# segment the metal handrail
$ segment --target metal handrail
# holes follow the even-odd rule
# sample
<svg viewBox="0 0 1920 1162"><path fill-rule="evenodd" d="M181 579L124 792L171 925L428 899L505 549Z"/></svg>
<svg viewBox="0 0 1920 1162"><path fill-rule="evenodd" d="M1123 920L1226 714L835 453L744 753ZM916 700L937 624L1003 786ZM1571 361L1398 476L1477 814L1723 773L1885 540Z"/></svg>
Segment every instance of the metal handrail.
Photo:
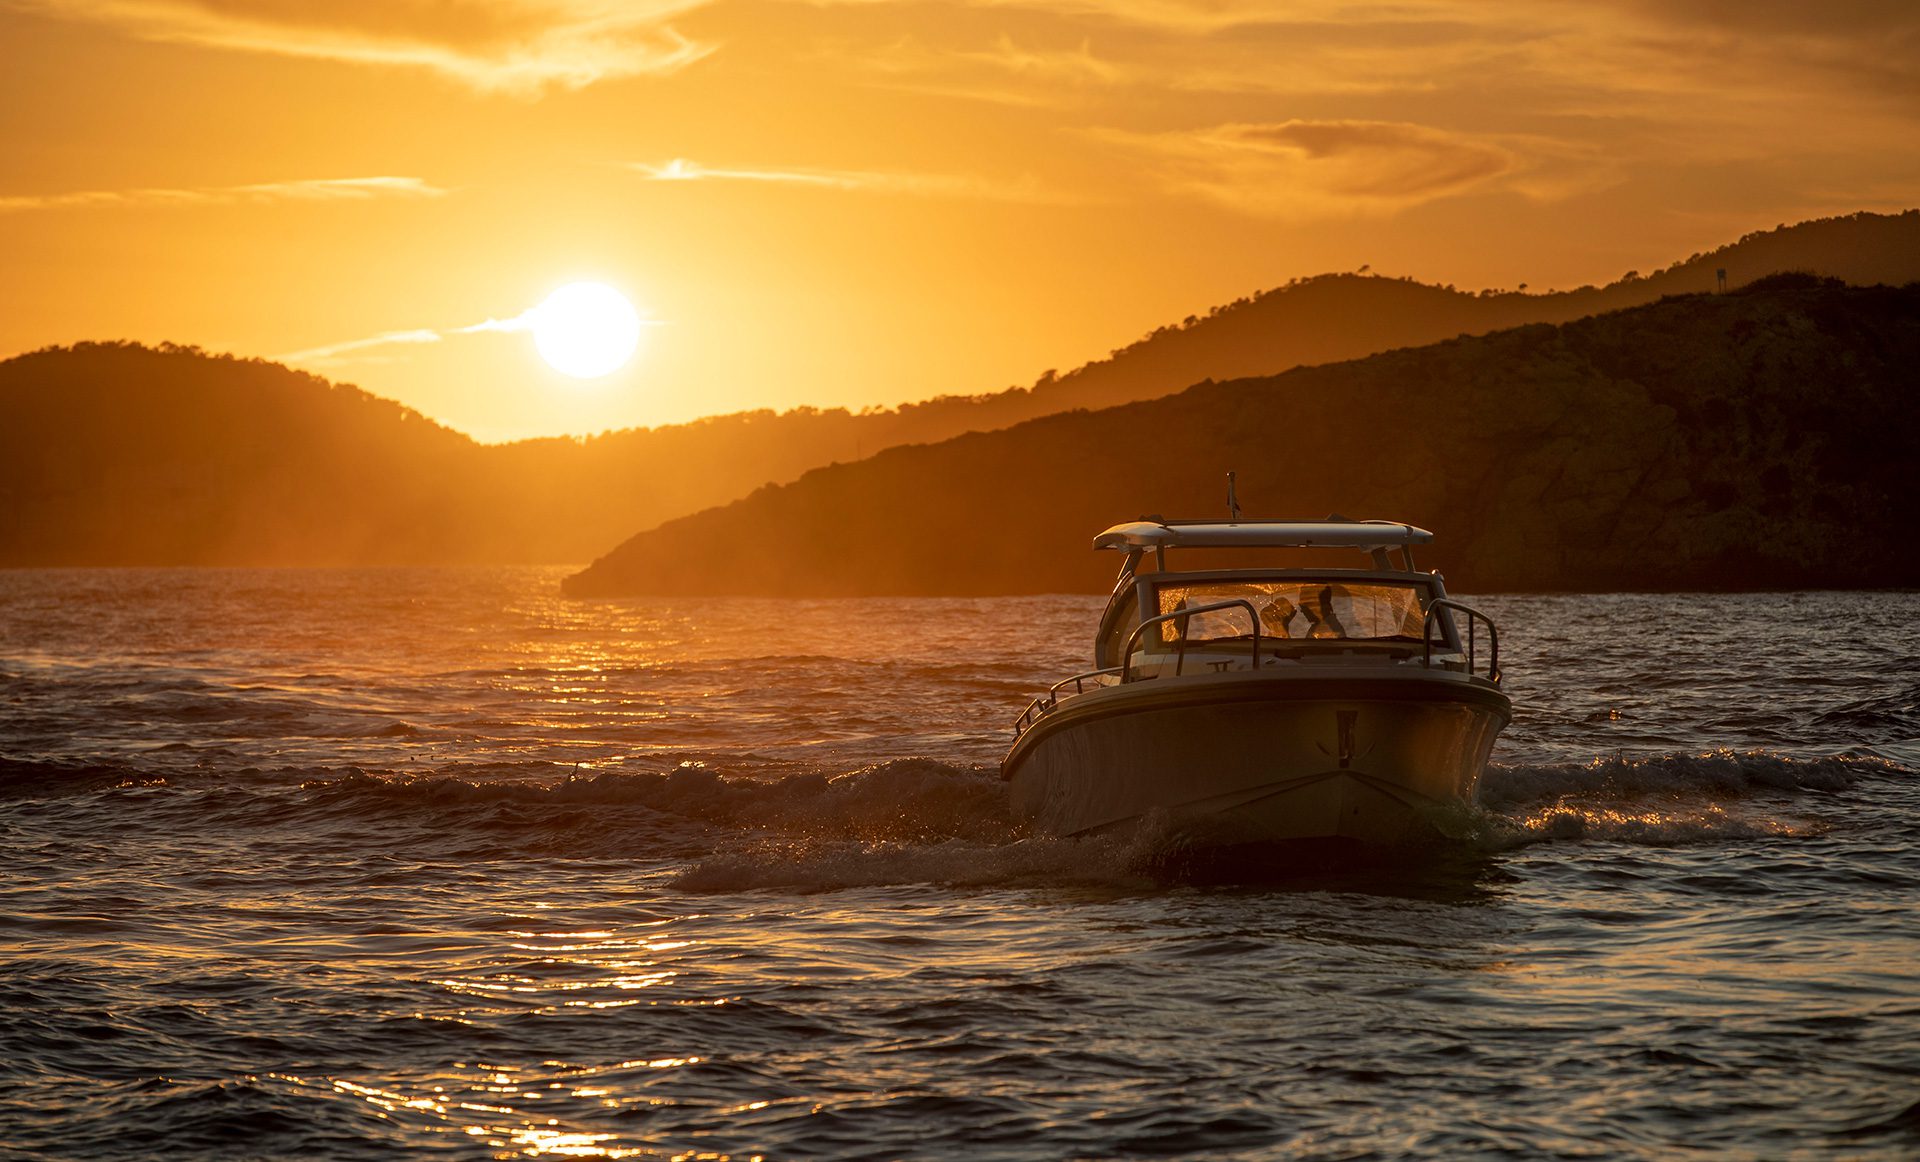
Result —
<svg viewBox="0 0 1920 1162"><path fill-rule="evenodd" d="M1054 684L1049 690L1049 702L1057 701L1060 692L1069 682L1074 685L1076 694L1084 693L1084 683L1091 679L1120 672L1121 667L1108 667L1075 675Z"/></svg>
<svg viewBox="0 0 1920 1162"><path fill-rule="evenodd" d="M1437 598L1429 604L1423 624L1423 664L1430 668L1432 664L1433 642L1433 628L1437 623L1436 612L1444 608L1465 614L1467 619L1466 673L1473 676L1476 662L1476 623L1483 623L1487 626L1490 642L1490 655L1487 680L1496 684L1501 680L1497 626L1489 616L1465 604L1445 598Z"/></svg>
<svg viewBox="0 0 1920 1162"><path fill-rule="evenodd" d="M1058 704L1065 687L1072 685L1076 694L1083 693L1086 682L1119 673L1123 684L1135 681L1132 662L1133 650L1145 630L1165 622L1235 607L1247 610L1252 626L1251 640L1253 668L1260 668L1261 625L1258 611L1248 599L1230 599L1182 609L1147 619L1134 628L1123 649L1123 665L1079 673L1055 683L1045 694L1033 698L1014 723L1015 740ZM1434 627L1440 623L1437 613L1444 608L1463 614L1467 620L1466 649L1466 671L1471 677L1477 665L1477 624L1486 624L1490 646L1487 680L1497 684L1501 681L1497 624L1490 617L1477 609L1451 599L1439 598L1429 603L1423 624L1423 665L1431 668L1433 661ZM1182 675L1188 642L1183 620L1177 649L1175 677Z"/></svg>
<svg viewBox="0 0 1920 1162"><path fill-rule="evenodd" d="M1083 693L1086 681L1119 673L1123 684L1134 680L1131 661L1132 650L1144 631L1162 622L1238 606L1248 612L1252 626L1252 653L1254 666L1258 669L1261 638L1259 614L1253 604L1245 599L1229 599L1175 611L1145 620L1131 632L1122 655L1125 660L1122 665L1084 672L1056 682L1045 694L1033 698L1015 721L1014 734L1016 740L1040 718L1055 708L1065 687L1072 684L1076 694ZM1175 676L1182 674L1187 644L1185 623L1182 622Z"/></svg>
<svg viewBox="0 0 1920 1162"><path fill-rule="evenodd" d="M1252 655L1254 669L1259 667L1260 642L1261 638L1259 613L1248 599L1227 599L1220 601L1177 610L1142 621L1131 633L1122 652L1122 684L1134 681L1132 659L1134 647L1140 636L1148 628L1170 620L1188 618L1194 615L1235 607L1242 607L1248 612L1252 626ZM1186 622L1181 622L1175 676L1182 675L1187 645Z"/></svg>
<svg viewBox="0 0 1920 1162"><path fill-rule="evenodd" d="M1064 687L1073 684L1075 694L1084 693L1084 686L1087 681L1103 676L1121 673L1121 667L1108 667L1071 676L1056 683L1044 694L1033 699L1016 721L1014 732L1016 739L1039 718L1052 710L1057 705Z"/></svg>
<svg viewBox="0 0 1920 1162"><path fill-rule="evenodd" d="M1014 728L1014 736L1016 741L1038 718L1052 709L1045 696L1033 698L1016 721Z"/></svg>

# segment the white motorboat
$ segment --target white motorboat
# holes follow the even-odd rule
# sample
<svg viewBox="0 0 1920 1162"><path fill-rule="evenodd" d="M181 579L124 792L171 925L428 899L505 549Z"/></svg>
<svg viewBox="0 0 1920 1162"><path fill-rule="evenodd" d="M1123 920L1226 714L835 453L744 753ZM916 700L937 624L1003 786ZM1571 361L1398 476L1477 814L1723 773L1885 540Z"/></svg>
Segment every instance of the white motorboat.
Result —
<svg viewBox="0 0 1920 1162"><path fill-rule="evenodd" d="M1404 523L1333 518L1323 521L1242 520L1219 522L1148 519L1112 527L1095 538L1094 548L1124 551L1126 558L1095 637L1095 669L1067 678L1031 703L1016 722L1014 742L1002 765L1015 813L1043 833L1072 836L1130 831L1152 821L1206 845L1303 842L1336 846L1395 847L1457 832L1497 735L1511 718L1510 700L1501 689L1497 629L1487 616L1447 597L1440 575L1416 571L1412 553L1433 534ZM1252 567L1168 569L1167 554L1189 550L1322 550L1357 552L1360 567Z"/></svg>

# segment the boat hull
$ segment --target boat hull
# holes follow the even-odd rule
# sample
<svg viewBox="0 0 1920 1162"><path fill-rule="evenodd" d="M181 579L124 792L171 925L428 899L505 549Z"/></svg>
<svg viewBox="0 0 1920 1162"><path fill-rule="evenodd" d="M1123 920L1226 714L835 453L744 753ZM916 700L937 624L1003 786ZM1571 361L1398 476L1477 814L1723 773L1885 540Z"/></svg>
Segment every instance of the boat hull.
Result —
<svg viewBox="0 0 1920 1162"><path fill-rule="evenodd" d="M1422 670L1388 676L1220 674L1145 681L1094 691L1063 702L1020 737L1003 765L1015 813L1044 834L1086 835L1129 831L1153 820L1206 845L1339 840L1375 848L1424 842L1457 830L1458 805L1470 800L1497 735L1511 717L1509 699L1490 684L1453 673Z"/></svg>

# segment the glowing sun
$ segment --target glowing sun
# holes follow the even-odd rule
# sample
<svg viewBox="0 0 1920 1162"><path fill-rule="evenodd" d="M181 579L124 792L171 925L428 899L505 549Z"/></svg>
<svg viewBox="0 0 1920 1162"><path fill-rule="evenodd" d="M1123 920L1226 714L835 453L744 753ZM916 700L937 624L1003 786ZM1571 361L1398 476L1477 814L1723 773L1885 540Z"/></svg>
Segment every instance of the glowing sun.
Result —
<svg viewBox="0 0 1920 1162"><path fill-rule="evenodd" d="M535 345L544 361L558 372L577 378L595 378L609 374L624 365L637 350L643 325L636 309L618 290L598 282L575 282L556 289L528 314Z"/></svg>

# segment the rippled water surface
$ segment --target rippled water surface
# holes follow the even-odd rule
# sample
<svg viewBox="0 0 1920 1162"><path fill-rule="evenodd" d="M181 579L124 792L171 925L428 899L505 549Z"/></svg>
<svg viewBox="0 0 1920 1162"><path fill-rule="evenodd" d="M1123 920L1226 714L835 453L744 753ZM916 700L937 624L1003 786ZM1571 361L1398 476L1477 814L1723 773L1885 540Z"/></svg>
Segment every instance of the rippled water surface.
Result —
<svg viewBox="0 0 1920 1162"><path fill-rule="evenodd" d="M1026 698L1084 663L1097 599L577 602L560 598L554 570L14 571L0 583L0 1156L67 1157L1292 1158L1920 1157L1920 594L1493 597L1516 714L1483 788L1476 843L1419 867L1278 875L1246 867L1200 873L1152 835L1124 843L1028 838L1009 819L995 769Z"/></svg>

